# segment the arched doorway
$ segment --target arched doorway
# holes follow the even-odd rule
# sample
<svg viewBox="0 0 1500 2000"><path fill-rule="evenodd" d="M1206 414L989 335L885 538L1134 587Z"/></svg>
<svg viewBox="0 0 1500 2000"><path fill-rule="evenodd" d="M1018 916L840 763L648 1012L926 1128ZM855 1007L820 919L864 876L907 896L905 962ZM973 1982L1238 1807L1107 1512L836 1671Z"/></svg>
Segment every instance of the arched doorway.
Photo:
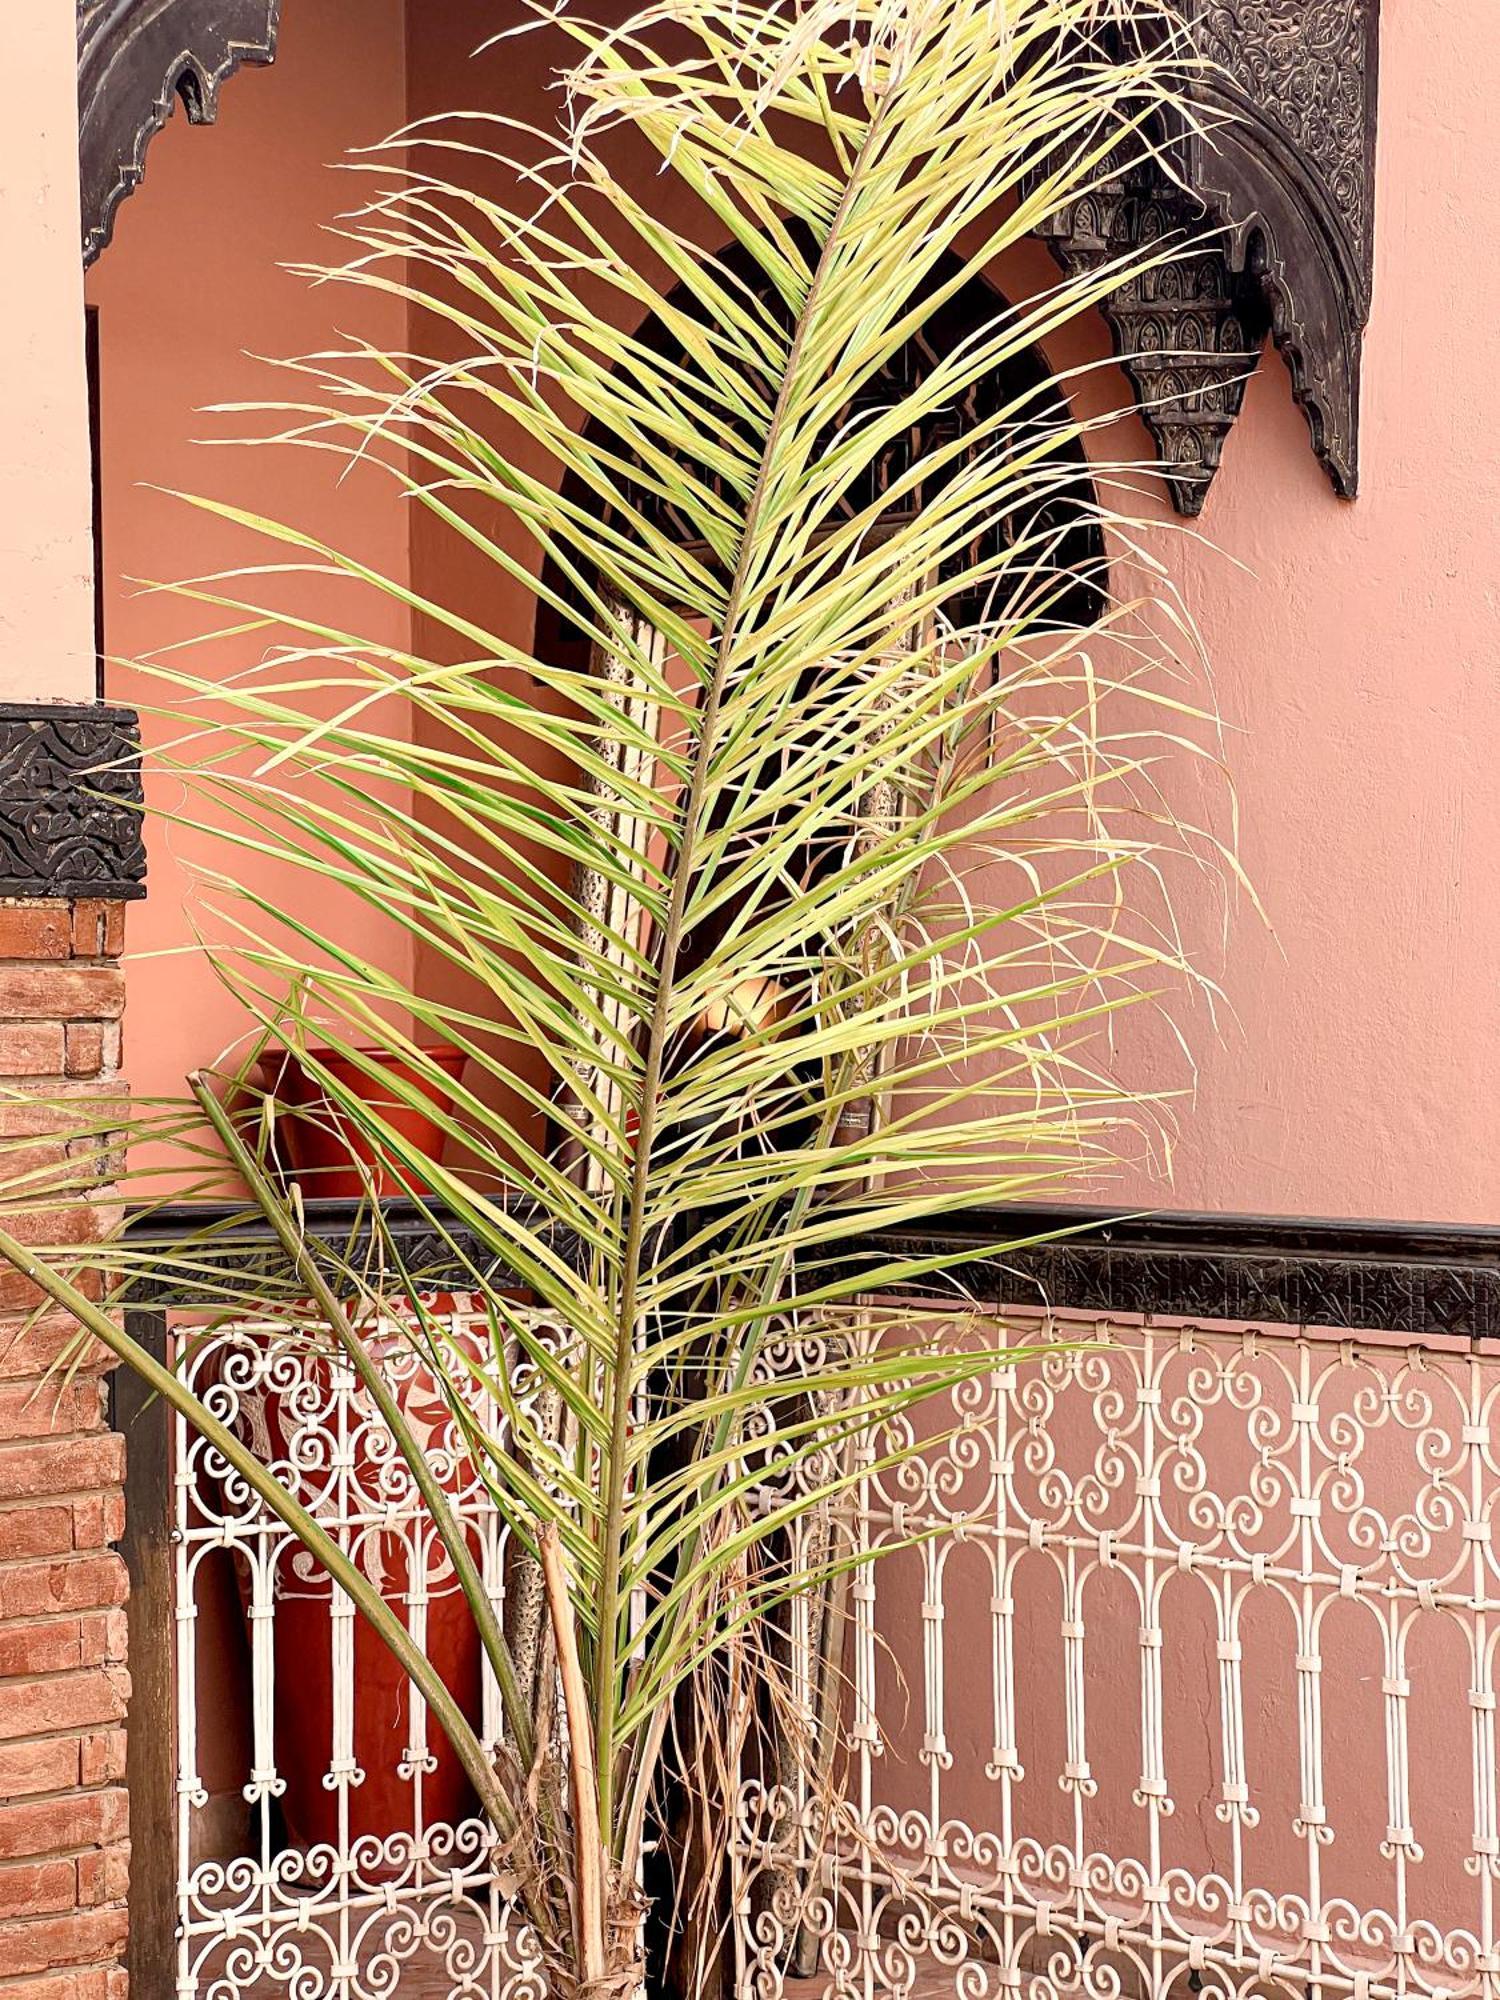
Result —
<svg viewBox="0 0 1500 2000"><path fill-rule="evenodd" d="M1087 625L1099 612L1107 558L1089 464L1045 358L1035 346L1018 349L962 397L942 409L920 433L895 438L840 496L839 515L849 519L872 507L929 454L974 434L973 451L948 458L936 483L906 490L883 518L891 524L917 510L979 450L995 448L997 419L1003 419L1000 441L1008 434L1033 446L1042 438L1056 477L1044 499L1032 497L1024 511L997 517L986 524L977 541L998 547L1028 538L1047 552L1034 580L1042 586L1049 570L1057 582L1048 613L1058 627ZM960 261L950 253L938 262L928 288L936 301L918 329L827 427L830 441L852 422L907 395L946 357L975 339L1010 309L1007 300L985 277L972 277L954 289ZM584 665L585 646L576 628L544 603L538 617L538 649L557 664ZM773 323L786 324L788 314L761 271L731 249L721 254L722 265ZM696 555L704 553L690 529L645 483L630 497L649 523ZM659 315L636 336L655 352L668 355L682 347ZM987 606L971 599L947 607L956 623L984 617ZM574 592L553 566L543 572L551 593L565 600ZM588 495L571 479L563 488L577 504L588 504ZM689 306L681 288L668 298L674 309Z"/></svg>

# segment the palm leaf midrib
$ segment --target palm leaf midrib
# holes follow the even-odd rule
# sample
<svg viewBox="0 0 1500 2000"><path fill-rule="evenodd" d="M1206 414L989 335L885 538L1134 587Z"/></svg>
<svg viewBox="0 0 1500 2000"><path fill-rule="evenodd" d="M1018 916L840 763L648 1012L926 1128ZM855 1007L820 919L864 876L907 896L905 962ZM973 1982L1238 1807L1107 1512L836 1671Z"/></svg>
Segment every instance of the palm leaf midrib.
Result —
<svg viewBox="0 0 1500 2000"><path fill-rule="evenodd" d="M694 846L708 791L716 728L734 658L733 639L756 552L756 530L767 495L803 353L843 223L854 200L892 98L888 93L877 105L851 164L794 328L745 515L745 524L727 591L723 623L715 649L713 673L704 696L689 784L681 809L681 840L664 922L652 957L656 988L642 1067L640 1117L627 1196L629 1209L622 1262L619 1317L611 1389L611 1446L606 1473L598 1627L599 1641L594 1680L601 1826L607 1841L611 1831L620 1579L624 1567L625 1511L637 1296L645 1241L646 1200L659 1089L669 1036L670 1005L694 867Z"/></svg>

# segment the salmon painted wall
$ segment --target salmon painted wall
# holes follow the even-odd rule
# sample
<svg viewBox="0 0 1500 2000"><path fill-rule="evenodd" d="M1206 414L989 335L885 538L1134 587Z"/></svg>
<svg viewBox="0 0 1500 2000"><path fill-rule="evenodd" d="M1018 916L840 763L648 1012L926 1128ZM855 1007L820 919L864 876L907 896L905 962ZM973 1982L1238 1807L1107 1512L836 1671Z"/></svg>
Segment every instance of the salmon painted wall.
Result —
<svg viewBox="0 0 1500 2000"><path fill-rule="evenodd" d="M128 579L175 581L247 561L277 560L277 551L150 488L232 497L238 505L324 534L404 583L407 572L406 515L383 478L369 473L337 483L337 462L308 452L207 449L198 442L254 427L254 420L205 415L210 405L296 391L251 356L295 356L335 344L342 329L334 298L281 266L336 254L325 229L364 189L333 166L353 147L383 140L405 117L403 0L294 0L286 7L278 60L270 69L244 69L223 91L218 125L203 131L176 114L152 145L144 187L120 207L114 241L91 275L90 298L99 306L106 651L125 660L220 622L217 613L140 593ZM242 1025L240 1012L190 946L193 916L189 861L224 866L225 852L154 822L149 831L149 899L131 914L127 1035L130 1076L137 1095L181 1092L185 1070L215 1057ZM381 962L406 967L406 938L351 913L343 933ZM241 858L235 865L259 890L306 908L310 886L267 864ZM172 697L157 681L111 666L108 691L117 700L159 703ZM363 324L373 338L400 347L406 321L399 305L372 301ZM257 652L241 644L192 655L195 671L223 675L251 664ZM407 618L380 606L372 635L404 642ZM171 741L174 724L147 717L147 742ZM181 802L158 782L154 803L170 809Z"/></svg>
<svg viewBox="0 0 1500 2000"><path fill-rule="evenodd" d="M279 265L329 254L322 228L351 200L350 182L330 168L350 147L383 139L404 117L404 24L401 0L294 0L285 8L280 58L270 70L245 70L224 90L218 126L199 131L177 114L152 145L144 187L120 208L114 241L91 275L90 296L99 307L106 650L128 659L203 626L201 611L139 594L125 579L177 580L266 555L262 546L148 489L153 486L221 495L341 540L402 581L407 563L405 519L383 482L355 477L335 489L332 462L301 454L207 451L193 440L229 433L233 425L201 414L208 405L278 392L267 371L246 357L303 353L329 344L339 331L330 293L319 295ZM240 1013L192 950L190 860L224 863L223 853L156 823L149 830L150 894L129 916L127 1062L136 1097L181 1093L185 1071L216 1056L242 1025ZM199 1568L196 1637L206 1708L217 1724L202 1741L202 1775L211 1800L195 1831L206 1853L241 1852L248 1813L241 1790L250 1772L249 1669L232 1562L225 1556ZM240 863L245 879L306 909L309 888L268 866ZM406 941L365 920L352 929L372 957L405 967ZM161 702L161 685L111 666L108 693L120 701ZM405 315L395 308L373 314L372 334L400 345ZM217 648L210 673L250 664L243 649ZM170 740L173 724L147 716L147 742ZM380 636L405 637L404 618ZM176 803L158 782L156 804Z"/></svg>
<svg viewBox="0 0 1500 2000"><path fill-rule="evenodd" d="M1491 1138L1487 1083L1500 1065L1500 918L1489 886L1500 842L1500 799L1485 770L1500 716L1500 662L1489 560L1499 391L1472 244L1494 234L1500 197L1485 165L1500 46L1484 26L1482 0L1437 0L1417 19L1398 9L1384 24L1375 311L1367 347L1361 499L1339 502L1312 456L1278 356L1261 362L1197 537L1172 530L1164 544L1211 654L1241 818L1243 859L1269 914L1269 929L1240 901L1223 948L1222 894L1184 878L1178 914L1227 996L1216 1024L1191 1007L1184 1024L1199 1065L1195 1091L1175 1107L1174 1179L1146 1160L1100 1196L1190 1207L1485 1221L1500 1217L1500 1151ZM291 5L276 66L236 78L211 133L175 121L153 147L146 188L128 203L92 290L102 309L107 574L189 571L219 552L219 538L135 486L140 479L199 487L231 475L188 441L205 429L199 406L252 387L244 350L296 351L327 334L325 303L275 266L310 251L347 192L325 163L401 119L462 105L533 104L550 56L540 35L476 59L470 53L511 11L468 0L410 13L403 53L398 0ZM229 1015L204 976L136 956L133 1020L173 1019L177 1034L132 1037L137 1084L150 1090L219 1048ZM482 597L487 618L527 637L525 601L418 520L410 555L422 583ZM339 495L339 518L380 560L402 563L408 524L375 483ZM158 833L150 901L134 920L137 955L181 940L180 878ZM1138 1018L1121 1043L1122 1070L1153 1086L1183 1082L1171 1035ZM133 602L111 582L109 647L130 653L161 633L161 606ZM231 477L250 504L285 505L285 471L241 455ZM1048 278L1041 252L1000 276L1013 294ZM1123 380L1107 369L1088 391L1100 405L1126 401ZM1097 326L1054 360L1097 358L1108 350ZM319 507L332 497L304 458L297 493Z"/></svg>
<svg viewBox="0 0 1500 2000"><path fill-rule="evenodd" d="M1360 499L1338 502L1312 456L1279 359L1266 360L1252 383L1201 526L1220 554L1185 543L1175 565L1213 656L1242 814L1244 860L1266 904L1274 936L1240 912L1222 973L1238 1023L1201 1047L1197 1100L1182 1112L1174 1201L1182 1206L1487 1222L1500 1221L1500 1150L1493 1112L1500 1057L1500 804L1491 749L1500 723L1500 639L1494 571L1500 384L1474 248L1500 235L1500 193L1492 170L1500 40L1486 0L1435 0L1383 10L1374 311L1366 348Z"/></svg>
<svg viewBox="0 0 1500 2000"><path fill-rule="evenodd" d="M4 60L0 64L0 130L5 136L5 165L0 177L0 267L18 277L0 313L0 377L7 385L12 418L0 464L0 701L89 701L94 695L92 512L82 301L77 143L76 14L50 0L17 0L6 10Z"/></svg>

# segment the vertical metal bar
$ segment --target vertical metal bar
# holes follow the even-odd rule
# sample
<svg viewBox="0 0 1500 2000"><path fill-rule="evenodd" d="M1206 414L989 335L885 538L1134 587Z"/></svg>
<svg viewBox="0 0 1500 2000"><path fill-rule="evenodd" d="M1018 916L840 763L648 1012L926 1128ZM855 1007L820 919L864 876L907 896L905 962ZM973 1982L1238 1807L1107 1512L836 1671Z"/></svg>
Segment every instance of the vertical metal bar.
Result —
<svg viewBox="0 0 1500 2000"><path fill-rule="evenodd" d="M1494 1644L1485 1607L1494 1594L1490 1572L1491 1544L1488 1530L1486 1474L1492 1442L1484 1365L1476 1355L1466 1362L1465 1456L1468 1476L1466 1512L1470 1544L1469 1571L1473 1609L1470 1626L1470 1704L1473 1805L1472 1853L1467 1863L1479 1888L1478 1942L1481 1961L1491 1967L1497 1963L1496 1872L1500 1867L1500 1803L1497 1799ZM1500 1983L1493 1971L1485 1973L1484 1990L1488 1996Z"/></svg>
<svg viewBox="0 0 1500 2000"><path fill-rule="evenodd" d="M1135 1801L1146 1809L1149 1847L1147 1869L1152 1892L1149 1956L1151 1990L1163 1994L1168 1986L1168 1962L1163 1950L1163 1875L1162 1820L1171 1810L1165 1763L1165 1722L1162 1665L1163 1632L1162 1605L1163 1582L1158 1572L1159 1559L1167 1555L1165 1527L1160 1514L1162 1475L1158 1454L1156 1412L1161 1400L1160 1374L1176 1342L1158 1335L1148 1318L1138 1364L1137 1399L1140 1422L1140 1468L1135 1487L1141 1510L1144 1551L1140 1591L1141 1623L1139 1631L1141 1718L1141 1775ZM1123 1359L1112 1366L1129 1367Z"/></svg>
<svg viewBox="0 0 1500 2000"><path fill-rule="evenodd" d="M1241 1619L1246 1592L1236 1588L1234 1579L1226 1574L1215 1592L1218 1626L1217 1655L1219 1666L1223 1775L1218 1816L1230 1828L1231 1860L1228 1876L1235 1915L1231 1937L1232 1949L1242 1954L1249 1947L1252 1932L1245 1913L1246 1901L1244 1830L1257 1824L1258 1815L1251 1801L1245 1737Z"/></svg>
<svg viewBox="0 0 1500 2000"><path fill-rule="evenodd" d="M874 1803L874 1761L884 1750L876 1706L876 1599L875 1564L871 1555L871 1511L875 1483L868 1469L873 1462L873 1444L867 1434L857 1441L857 1458L865 1470L857 1485L858 1553L867 1559L858 1571L851 1593L855 1609L855 1682L851 1742L857 1746L860 1819L868 1826ZM869 1945L875 1926L875 1897L869 1855L861 1854L859 1864L860 1892L858 1965L862 2000L875 2000L875 1960Z"/></svg>
<svg viewBox="0 0 1500 2000"><path fill-rule="evenodd" d="M1016 1788L1024 1774L1020 1761L1016 1709L1015 1652L1015 1568L1020 1556L1010 1545L1014 1440L1012 1418L1017 1375L1015 1367L1003 1367L995 1376L995 1433L993 1443L992 1493L994 1512L992 1631L993 1774L1000 1784L999 1838L1002 1853L1009 1855L1013 1850ZM1018 1986L1020 1944L1014 1900L1008 1885L1004 1899L1004 1920L999 1932L1002 1981ZM1037 1337L1051 1337L1050 1324Z"/></svg>
<svg viewBox="0 0 1500 2000"><path fill-rule="evenodd" d="M120 1547L129 1574L128 1643L132 1688L127 1729L127 1780L133 1848L130 1875L127 1965L132 1992L147 2000L170 1994L173 1985L176 1908L173 1507L168 1406L147 1394L134 1371L121 1367L111 1378L111 1421L126 1438L127 1458L124 1535ZM164 1311L128 1311L125 1330L158 1361L166 1360L167 1322Z"/></svg>
<svg viewBox="0 0 1500 2000"><path fill-rule="evenodd" d="M1332 1836L1327 1825L1323 1786L1321 1657L1320 1653L1321 1609L1315 1586L1316 1549L1313 1525L1322 1504L1315 1495L1312 1459L1313 1427L1317 1416L1310 1345L1302 1341L1297 1348L1296 1392L1290 1415L1296 1443L1295 1490L1289 1510L1296 1527L1299 1585L1295 1601L1298 1652L1296 1660L1300 1777L1300 1804L1294 1830L1307 1842L1308 1910L1321 1913L1323 1906L1321 1844ZM1314 1937L1309 1944L1307 2000L1324 2000L1322 1944Z"/></svg>
<svg viewBox="0 0 1500 2000"><path fill-rule="evenodd" d="M352 2000L350 1921L351 1789L365 1777L356 1762L354 1725L355 1609L353 1601L341 1591L331 1590L330 1636L332 1692L329 1780L338 1802L336 1852L332 1885L336 1903L336 1961L330 2000ZM353 1561L368 1562L369 1547L356 1528L358 1502L353 1474L354 1446L351 1433L356 1415L351 1406L354 1383L353 1373L340 1362L332 1362L330 1372L336 1443L330 1528Z"/></svg>

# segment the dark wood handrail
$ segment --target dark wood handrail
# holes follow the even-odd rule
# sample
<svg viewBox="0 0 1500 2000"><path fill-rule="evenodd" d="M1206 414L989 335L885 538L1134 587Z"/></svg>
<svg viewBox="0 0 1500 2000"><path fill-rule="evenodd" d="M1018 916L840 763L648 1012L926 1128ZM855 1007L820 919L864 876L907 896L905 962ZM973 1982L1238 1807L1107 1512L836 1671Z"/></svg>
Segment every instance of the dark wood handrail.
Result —
<svg viewBox="0 0 1500 2000"><path fill-rule="evenodd" d="M952 1298L956 1281L968 1296L991 1303L1122 1314L1140 1313L1404 1333L1416 1338L1500 1339L1500 1227L1159 1211L1128 1216L1111 1209L1060 1205L956 1212L934 1222L831 1245L820 1258L856 1273L862 1260L950 1255L952 1279L926 1278L908 1287L914 1297ZM186 1204L156 1208L131 1218L126 1238L137 1251L178 1249L191 1235L221 1282L242 1278L250 1301L256 1276L280 1268L280 1253L263 1221L235 1205ZM472 1286L480 1276L506 1276L504 1264L435 1206L403 1199L383 1203L384 1221L400 1245L404 1261L436 1288ZM358 1254L370 1233L359 1201L314 1199L305 1206L310 1234ZM191 1304L190 1287L169 1278L160 1282L132 1281L131 1303Z"/></svg>

